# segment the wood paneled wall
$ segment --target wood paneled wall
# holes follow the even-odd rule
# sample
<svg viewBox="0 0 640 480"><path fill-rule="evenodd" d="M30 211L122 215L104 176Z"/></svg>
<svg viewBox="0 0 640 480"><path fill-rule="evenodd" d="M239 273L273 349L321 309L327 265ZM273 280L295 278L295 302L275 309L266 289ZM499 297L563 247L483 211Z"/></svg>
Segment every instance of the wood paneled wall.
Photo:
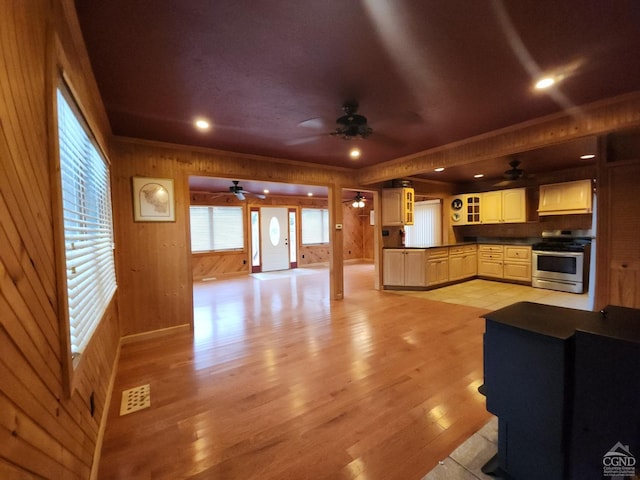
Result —
<svg viewBox="0 0 640 480"><path fill-rule="evenodd" d="M30 478L85 479L90 477L119 340L117 307L114 302L107 312L86 351L75 375L75 389L67 397L62 365L67 352L62 349L59 305L53 225L60 213L52 203L51 140L49 118L52 111L56 64L60 62L73 85L92 125L104 112L95 111L97 99L82 95L93 89L90 72L85 76L82 58L67 27L67 10L74 3L43 0L0 0L0 149L0 479ZM91 417L89 397L93 394L96 412ZM96 131L98 139L110 132Z"/></svg>
<svg viewBox="0 0 640 480"><path fill-rule="evenodd" d="M609 304L640 308L640 241L639 237L640 227L640 209L634 208L635 200L638 196L638 188L640 184L640 158L626 161L607 163L603 165L600 185L603 191L602 202L606 207L606 215L599 217L599 243L602 247L599 251L598 261L600 266L598 277L599 281L595 307L599 309Z"/></svg>
<svg viewBox="0 0 640 480"><path fill-rule="evenodd" d="M115 138L110 146L113 163L113 196L117 244L124 246L117 251L117 267L120 288L120 316L123 335L132 335L191 323L193 261L190 253L188 223L190 196L188 181L189 175L199 175L232 178L240 178L311 185L352 187L353 178L349 170L304 164L298 162L235 154L206 149ZM137 223L133 221L131 191L132 176L174 178L176 209L176 221L169 223Z"/></svg>

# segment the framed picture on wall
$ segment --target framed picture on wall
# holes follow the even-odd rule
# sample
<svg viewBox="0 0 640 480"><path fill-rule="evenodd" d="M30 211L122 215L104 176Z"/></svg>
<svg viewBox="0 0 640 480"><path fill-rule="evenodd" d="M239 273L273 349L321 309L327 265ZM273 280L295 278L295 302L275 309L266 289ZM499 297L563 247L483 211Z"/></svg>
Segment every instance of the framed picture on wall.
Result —
<svg viewBox="0 0 640 480"><path fill-rule="evenodd" d="M132 177L132 183L133 195L134 221L139 222L171 222L175 221L175 204L173 179L169 179L142 177Z"/></svg>

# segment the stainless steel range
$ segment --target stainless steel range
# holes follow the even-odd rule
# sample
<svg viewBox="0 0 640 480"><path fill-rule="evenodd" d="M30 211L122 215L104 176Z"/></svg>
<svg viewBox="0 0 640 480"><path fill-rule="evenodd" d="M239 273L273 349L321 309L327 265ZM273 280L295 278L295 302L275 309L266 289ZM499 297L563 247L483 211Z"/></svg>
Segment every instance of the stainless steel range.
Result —
<svg viewBox="0 0 640 480"><path fill-rule="evenodd" d="M535 287L575 293L584 293L588 288L590 253L590 248L592 237L590 230L583 230L571 231L564 230L560 231L546 231L542 233L543 241L532 245L532 286Z"/></svg>

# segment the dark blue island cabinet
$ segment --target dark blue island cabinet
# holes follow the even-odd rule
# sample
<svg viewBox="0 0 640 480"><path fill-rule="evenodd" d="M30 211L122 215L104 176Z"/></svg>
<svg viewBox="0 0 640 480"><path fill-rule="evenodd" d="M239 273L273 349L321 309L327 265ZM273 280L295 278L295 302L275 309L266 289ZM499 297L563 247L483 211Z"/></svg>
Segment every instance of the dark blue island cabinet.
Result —
<svg viewBox="0 0 640 480"><path fill-rule="evenodd" d="M521 480L581 480L614 478L613 471L640 473L635 461L640 459L640 310L611 306L597 313L525 302L520 302L486 315L486 327L484 337L484 384L480 389L486 396L487 410L499 417L498 453L484 468L485 473L491 473L501 478Z"/></svg>

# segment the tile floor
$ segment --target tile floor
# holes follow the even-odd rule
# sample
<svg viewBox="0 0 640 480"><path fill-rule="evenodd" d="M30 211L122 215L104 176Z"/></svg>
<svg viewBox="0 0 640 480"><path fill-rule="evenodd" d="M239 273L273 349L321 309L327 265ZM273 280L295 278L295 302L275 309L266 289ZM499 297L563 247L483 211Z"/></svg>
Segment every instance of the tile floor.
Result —
<svg viewBox="0 0 640 480"><path fill-rule="evenodd" d="M534 288L529 286L478 279L427 291L390 291L399 294L415 296L422 298L450 303L462 304L490 310L496 310L519 301L526 301L590 311L592 303L588 294L577 294Z"/></svg>
<svg viewBox="0 0 640 480"><path fill-rule="evenodd" d="M528 286L477 279L428 291L392 291L396 293L450 303L469 305L490 310L495 310L519 301L526 301L591 311L592 302L588 294L576 294L539 289ZM421 480L494 480L495 478L482 473L481 468L497 451L498 424L496 416L488 424L469 438Z"/></svg>
<svg viewBox="0 0 640 480"><path fill-rule="evenodd" d="M497 452L498 430L498 422L497 417L493 417L485 426L468 439L422 479L423 480L495 480L495 478L484 474L481 470L482 466Z"/></svg>

